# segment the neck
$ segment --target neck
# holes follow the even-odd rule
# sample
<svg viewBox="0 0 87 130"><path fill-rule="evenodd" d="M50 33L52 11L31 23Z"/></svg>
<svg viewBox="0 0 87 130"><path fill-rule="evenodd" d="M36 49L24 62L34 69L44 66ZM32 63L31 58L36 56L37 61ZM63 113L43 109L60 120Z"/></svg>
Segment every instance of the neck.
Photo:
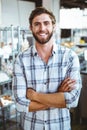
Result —
<svg viewBox="0 0 87 130"><path fill-rule="evenodd" d="M43 45L42 45L38 43L36 43L36 47L38 54L41 58L43 61L47 63L49 59L50 55L51 57L53 46L53 42L48 42L50 43L47 43Z"/></svg>

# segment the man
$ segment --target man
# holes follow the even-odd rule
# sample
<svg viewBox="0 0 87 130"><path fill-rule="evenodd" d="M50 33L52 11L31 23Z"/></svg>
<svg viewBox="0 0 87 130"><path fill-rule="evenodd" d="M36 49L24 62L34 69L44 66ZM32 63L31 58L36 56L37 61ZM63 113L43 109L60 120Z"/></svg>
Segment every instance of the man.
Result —
<svg viewBox="0 0 87 130"><path fill-rule="evenodd" d="M70 122L70 108L76 107L77 106L81 88L80 70L79 61L77 55L71 50L62 46L55 44L54 37L53 39L53 34L55 30L55 26L56 22L55 17L52 12L49 11L43 7L39 7L34 10L31 13L29 18L30 28L35 39L35 43L25 51L19 54L15 62L14 67L14 93L16 102L17 110L25 113L24 116L24 130L69 130L71 129Z"/></svg>

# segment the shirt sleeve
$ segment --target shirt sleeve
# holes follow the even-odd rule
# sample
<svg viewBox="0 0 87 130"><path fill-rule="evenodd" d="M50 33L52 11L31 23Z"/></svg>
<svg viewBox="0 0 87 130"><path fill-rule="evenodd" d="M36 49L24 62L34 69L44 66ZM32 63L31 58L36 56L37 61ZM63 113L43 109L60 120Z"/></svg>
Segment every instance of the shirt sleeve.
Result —
<svg viewBox="0 0 87 130"><path fill-rule="evenodd" d="M79 99L82 86L82 84L80 72L80 65L78 57L72 50L69 54L69 61L67 73L67 76L71 77L71 79L75 79L76 80L75 89L70 92L65 92L64 94L66 102L66 107L69 108L73 108L77 106L78 105L78 101Z"/></svg>
<svg viewBox="0 0 87 130"><path fill-rule="evenodd" d="M24 67L22 62L22 58L21 57L23 56L19 55L16 60L14 64L13 71L13 89L15 101L17 110L20 112L28 112L29 111L29 107L30 99L29 101L26 97L26 90L27 86L25 77L24 72Z"/></svg>

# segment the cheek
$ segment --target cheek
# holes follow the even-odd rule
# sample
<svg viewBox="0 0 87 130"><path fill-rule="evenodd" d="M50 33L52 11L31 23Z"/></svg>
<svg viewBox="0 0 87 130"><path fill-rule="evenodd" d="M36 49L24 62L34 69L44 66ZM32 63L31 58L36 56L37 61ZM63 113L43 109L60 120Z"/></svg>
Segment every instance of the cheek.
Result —
<svg viewBox="0 0 87 130"><path fill-rule="evenodd" d="M32 28L32 30L31 31L35 33L39 31L39 29L37 28Z"/></svg>
<svg viewBox="0 0 87 130"><path fill-rule="evenodd" d="M55 31L53 27L50 27L49 30L50 32L54 32Z"/></svg>

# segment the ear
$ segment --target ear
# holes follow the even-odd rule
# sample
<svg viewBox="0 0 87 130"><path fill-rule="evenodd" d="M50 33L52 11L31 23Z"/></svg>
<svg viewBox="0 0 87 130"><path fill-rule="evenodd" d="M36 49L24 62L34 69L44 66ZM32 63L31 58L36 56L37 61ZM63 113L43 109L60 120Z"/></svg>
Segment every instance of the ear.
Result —
<svg viewBox="0 0 87 130"><path fill-rule="evenodd" d="M32 32L32 26L30 24L29 28Z"/></svg>
<svg viewBox="0 0 87 130"><path fill-rule="evenodd" d="M53 28L55 32L56 29L56 25L54 23Z"/></svg>

